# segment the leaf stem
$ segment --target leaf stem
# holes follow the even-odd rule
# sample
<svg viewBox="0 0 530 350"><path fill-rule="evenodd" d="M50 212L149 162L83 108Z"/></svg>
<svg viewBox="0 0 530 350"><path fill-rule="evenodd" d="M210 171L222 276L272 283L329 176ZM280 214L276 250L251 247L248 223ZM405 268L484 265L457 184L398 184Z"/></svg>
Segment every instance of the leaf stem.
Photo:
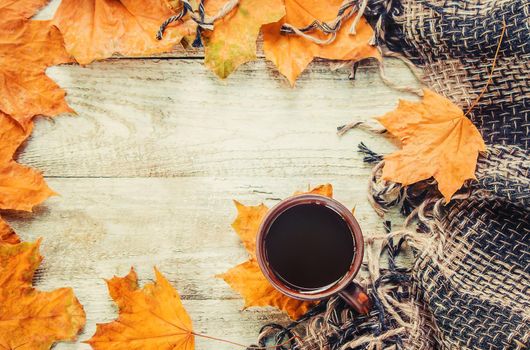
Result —
<svg viewBox="0 0 530 350"><path fill-rule="evenodd" d="M491 70L486 84L479 95L468 109L465 115L467 117L469 113L470 113L480 100L481 99L492 80L492 76L495 68L502 41L503 41L504 36L506 29L506 24L504 20L503 21L503 25L502 30L493 61Z"/></svg>

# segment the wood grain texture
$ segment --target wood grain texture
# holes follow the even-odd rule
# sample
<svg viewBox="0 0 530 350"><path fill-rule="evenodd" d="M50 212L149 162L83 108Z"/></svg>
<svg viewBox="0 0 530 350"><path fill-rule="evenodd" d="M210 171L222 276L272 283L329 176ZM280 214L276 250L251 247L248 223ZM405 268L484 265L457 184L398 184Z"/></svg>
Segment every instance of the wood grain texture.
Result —
<svg viewBox="0 0 530 350"><path fill-rule="evenodd" d="M47 73L66 90L68 101L79 115L37 120L34 133L18 155L19 161L43 171L51 187L59 193L30 214L2 213L26 241L43 237L42 250L45 260L34 281L39 289L47 290L71 285L86 309L88 321L80 340L91 338L97 322L108 322L116 317L116 310L108 295L103 278L126 274L131 266L136 267L142 284L153 278L153 266L157 266L180 292L197 331L247 344L254 342L259 328L266 322L288 322L285 315L270 309L241 310L244 301L223 282L213 276L248 258L230 225L236 214L232 198L247 204L266 203L270 205L300 189L326 182L334 184L337 199L353 208L366 236L383 232L382 221L373 211L366 200L366 187L371 168L355 150L361 140L377 152L389 152L396 147L382 136L356 130L341 138L336 135L336 127L354 120L366 121L393 108L400 97L415 98L387 88L381 81L376 66L368 64L359 68L356 81L349 80L347 68L331 72L329 63L317 61L302 75L295 90L263 59L242 66L226 80L219 80L202 65L200 49L187 54L177 50L159 59L112 59L83 67L71 65L50 68ZM411 86L415 79L400 62L389 60L387 72L394 80ZM197 349L234 349L233 347L198 339ZM60 0L54 0L36 18L51 18ZM55 350L89 349L89 345L60 343ZM395 216L389 216L395 222L401 221Z"/></svg>
<svg viewBox="0 0 530 350"><path fill-rule="evenodd" d="M293 90L263 59L244 66L225 81L218 80L199 61L178 59L150 60L121 59L95 63L86 67L72 65L51 68L48 73L68 92L67 100L79 116L55 118L53 122L39 118L34 134L19 159L24 163L36 167L51 177L88 177L263 176L321 175L348 176L360 175L358 168L362 157L355 150L361 140L378 152L387 152L395 148L386 138L363 131L353 131L341 138L336 135L336 127L354 120L367 121L394 108L399 97L405 96L385 86L377 74L377 68L370 66L360 68L355 81L349 80L347 70L330 71L328 63L320 62L313 64ZM413 81L408 70L398 61L388 72L402 81Z"/></svg>
<svg viewBox="0 0 530 350"><path fill-rule="evenodd" d="M356 213L366 233L382 232L381 221L370 208L365 198L370 169L356 152L356 145L362 140L378 151L388 151L394 147L383 137L356 130L342 139L335 135L335 127L356 117L365 118L391 108L399 95L385 87L371 67L361 71L355 82L348 81L346 72L330 72L324 63L315 64L302 78L297 89L291 89L262 61L246 66L224 83L213 76L196 60L123 60L96 63L87 67L69 66L54 68L51 73L68 92L68 97L79 116L39 120L33 135L19 157L22 162L44 171L51 185L62 196L51 199L33 215L9 215L8 219L28 241L44 236L43 253L47 257L36 285L45 289L72 285L86 309L89 321L81 340L91 337L96 322L106 322L116 316L102 280L116 274L124 275L132 264L137 268L143 281L152 278L152 266L156 264L182 293L187 307L199 331L245 343L254 342L258 329L266 320L286 323L284 315L266 310L239 312L243 302L221 281L214 279L214 275L245 259L245 254L230 226L235 213L230 199L236 198L250 204L266 200L270 203L308 185L329 182L335 184L338 199L351 206L357 205ZM231 348L198 340L198 349ZM59 344L57 349L87 349L86 344Z"/></svg>

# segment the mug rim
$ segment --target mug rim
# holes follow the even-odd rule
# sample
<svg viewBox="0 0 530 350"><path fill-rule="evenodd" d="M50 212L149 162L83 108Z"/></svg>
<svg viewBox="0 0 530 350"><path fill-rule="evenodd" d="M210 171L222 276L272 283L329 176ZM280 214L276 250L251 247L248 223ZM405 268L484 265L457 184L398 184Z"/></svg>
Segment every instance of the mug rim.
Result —
<svg viewBox="0 0 530 350"><path fill-rule="evenodd" d="M362 263L364 252L364 240L360 226L351 211L338 201L329 197L315 194L302 194L289 197L285 199L277 204L267 212L260 225L256 239L256 257L261 270L264 275L274 288L286 295L299 300L315 301L329 297L338 293L350 285L360 269ZM282 214L287 210L296 206L304 204L314 204L323 205L334 211L342 217L346 222L352 234L356 250L354 256L353 260L347 273L337 281L327 286L307 292L293 288L283 282L279 278L270 267L266 258L264 240L273 222Z"/></svg>

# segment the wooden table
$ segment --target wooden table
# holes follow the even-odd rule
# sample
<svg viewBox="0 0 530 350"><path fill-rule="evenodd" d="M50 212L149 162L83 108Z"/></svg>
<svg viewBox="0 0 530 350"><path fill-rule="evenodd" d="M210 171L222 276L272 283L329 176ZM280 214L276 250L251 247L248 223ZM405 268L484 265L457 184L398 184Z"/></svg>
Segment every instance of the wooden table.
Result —
<svg viewBox="0 0 530 350"><path fill-rule="evenodd" d="M286 323L288 317L272 309L254 309L242 311L243 302L239 295L214 276L245 260L248 256L230 226L236 214L232 198L247 204L267 203L271 205L295 191L326 182L334 184L336 198L356 210L356 215L366 235L383 232L382 221L374 212L366 199L366 188L371 168L355 150L361 140L377 152L389 152L396 147L385 137L355 130L342 137L336 136L336 126L355 120L367 120L392 109L403 94L384 85L374 63L360 67L355 81L348 79L348 69L330 70L330 63L319 61L312 64L293 89L271 64L263 59L244 65L225 81L216 78L203 64L200 50L187 53L177 50L171 54L145 58L115 58L83 67L71 65L50 68L47 73L67 91L69 104L77 111L78 116L62 116L50 120L38 117L34 133L18 156L20 162L43 171L50 186L61 195L48 200L31 214L9 213L6 218L25 240L33 241L43 236L42 251L45 259L36 276L35 285L43 291L71 285L87 312L87 325L79 340L87 340L94 332L96 323L108 322L116 318L116 308L108 295L104 279L126 274L132 265L137 269L142 285L153 278L153 266L157 266L178 290L198 332L245 343L254 343L259 327L270 321ZM387 74L402 83L413 84L414 78L400 62L388 61ZM197 338L197 349L231 349L235 348ZM59 343L55 349L89 349L89 345L78 343ZM37 17L50 18L60 1L55 1Z"/></svg>

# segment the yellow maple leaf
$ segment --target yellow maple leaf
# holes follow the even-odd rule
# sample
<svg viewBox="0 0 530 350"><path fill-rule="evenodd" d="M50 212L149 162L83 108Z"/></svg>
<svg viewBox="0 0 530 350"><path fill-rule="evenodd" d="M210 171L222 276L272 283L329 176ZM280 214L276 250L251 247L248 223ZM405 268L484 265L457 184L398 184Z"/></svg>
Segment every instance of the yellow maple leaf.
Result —
<svg viewBox="0 0 530 350"><path fill-rule="evenodd" d="M95 350L132 350L136 349L149 350L194 350L194 334L192 328L192 321L183 306L178 293L159 271L155 268L156 281L139 289L137 275L133 268L126 277L115 277L107 282L110 295L118 305L119 311L119 318L111 323L103 324L98 324L96 332L92 338L86 342Z"/></svg>
<svg viewBox="0 0 530 350"><path fill-rule="evenodd" d="M256 260L256 239L260 224L269 209L265 205L261 204L257 206L246 206L237 201L234 201L239 214L232 225L234 229L239 236L244 246L250 255L250 259L244 263L240 264L223 274L218 275L236 291L242 295L245 301L245 308L256 306L272 306L284 311L293 319L295 319L306 313L315 303L297 300L289 297L276 290L268 281L262 273ZM295 192L295 195L306 193L317 194L325 196L332 197L333 189L330 183L313 188L306 192Z"/></svg>
<svg viewBox="0 0 530 350"><path fill-rule="evenodd" d="M256 59L256 42L260 29L262 25L275 22L284 16L285 12L282 0L240 0L237 6L229 13L224 17L215 22L215 30L208 32L204 32L203 36L205 40L205 64L217 75L222 78L226 78L230 74L240 65L246 62ZM216 13L226 4L226 0L207 0L205 4L206 12L210 14Z"/></svg>
<svg viewBox="0 0 530 350"><path fill-rule="evenodd" d="M0 243L0 349L15 349L48 350L56 341L74 340L85 323L85 313L71 288L62 288L49 292L41 292L32 287L32 280L35 272L42 259L38 251L40 242L11 244Z"/></svg>
<svg viewBox="0 0 530 350"><path fill-rule="evenodd" d="M470 120L466 117L460 108L444 97L437 94L431 90L425 89L422 101L414 102L400 100L396 109L378 118L381 123L390 133L398 138L402 144L402 149L386 156L383 170L382 179L408 185L433 177L438 181L438 188L448 202L456 191L461 188L466 179L475 179L475 172L479 151L485 151L486 147L480 133Z"/></svg>
<svg viewBox="0 0 530 350"><path fill-rule="evenodd" d="M263 34L265 56L277 66L279 71L294 85L296 79L315 57L337 60L349 60L358 61L369 57L380 58L380 54L376 47L369 44L373 36L373 30L363 16L357 25L355 35L349 34L349 29L353 23L355 15L343 22L334 41L330 44L320 45L298 35L284 35L280 31L283 24L288 23L296 27L305 27L317 20L327 22L337 17L337 12L343 1L339 0L322 1L318 0L285 0L286 15L279 22L263 26L262 30ZM325 35L320 35L320 39L324 39ZM318 32L312 35L319 36Z"/></svg>

